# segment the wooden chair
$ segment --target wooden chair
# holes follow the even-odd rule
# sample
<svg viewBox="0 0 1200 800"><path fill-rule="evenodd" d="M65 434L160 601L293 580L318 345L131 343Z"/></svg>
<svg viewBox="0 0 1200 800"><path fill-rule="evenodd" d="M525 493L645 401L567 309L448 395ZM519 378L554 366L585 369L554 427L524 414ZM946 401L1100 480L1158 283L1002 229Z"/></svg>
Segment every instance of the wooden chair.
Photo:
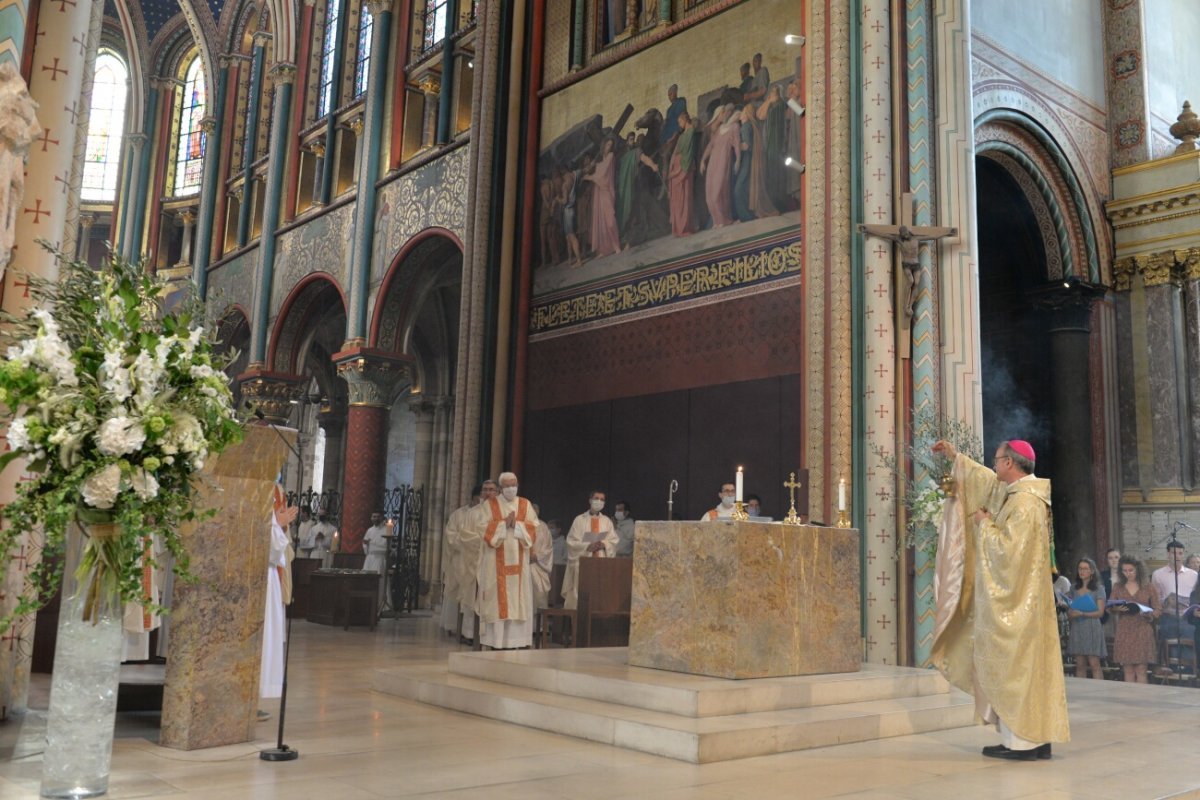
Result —
<svg viewBox="0 0 1200 800"><path fill-rule="evenodd" d="M628 644L628 635L631 606L633 560L629 558L584 558L580 560L578 619L579 623L579 644L586 647L594 646L592 635L594 621L624 621L623 632L618 635L615 643L608 646L623 646Z"/></svg>
<svg viewBox="0 0 1200 800"><path fill-rule="evenodd" d="M1159 669L1154 671L1154 676L1161 685L1171 684L1195 686L1198 672L1195 645L1193 638L1168 638L1160 641Z"/></svg>
<svg viewBox="0 0 1200 800"><path fill-rule="evenodd" d="M550 631L552 619L562 619L570 622L570 646L578 646L578 618L577 609L569 609L558 607L551 608L541 608L537 610L537 634L536 644L539 649L545 649ZM562 638L565 647L567 639L565 629Z"/></svg>

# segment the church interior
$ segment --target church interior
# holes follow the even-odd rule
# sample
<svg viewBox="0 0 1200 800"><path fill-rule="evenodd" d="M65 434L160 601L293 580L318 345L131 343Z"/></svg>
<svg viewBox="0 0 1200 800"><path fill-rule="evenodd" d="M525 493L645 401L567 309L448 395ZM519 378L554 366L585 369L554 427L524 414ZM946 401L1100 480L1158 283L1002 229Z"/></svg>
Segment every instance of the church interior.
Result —
<svg viewBox="0 0 1200 800"><path fill-rule="evenodd" d="M731 723L618 715L589 693L550 703L518 679L470 672L494 619L472 620L450 560L479 484L513 472L546 531L567 532L600 491L604 514L638 522L618 589L595 577L590 605L561 609L561 570L529 640L545 676L587 675L637 694L649 686L588 658L636 639L638 599L666 557L649 546L663 522L719 517L726 483L775 524L796 515L822 544L795 557L815 569L780 625L821 631L810 650L844 639L863 675L936 675L938 529L911 499L946 482L912 454L955 431L983 464L1011 439L1033 443L1038 477L1052 481L1049 557L1070 583L1084 558L1113 571L1112 550L1168 570L1168 540L1200 554L1200 119L1189 104L1200 67L1200 5L1174 0L0 0L0 95L27 87L37 119L23 145L0 118L0 169L10 173L0 305L12 315L31 307L28 275L54 280L58 264L40 241L101 270L110 253L138 261L202 307L248 427L275 427L287 444L277 481L303 515L294 529L287 733L298 763L260 762L285 714L275 699L239 744L167 747L170 614L122 679L110 797L962 797L1200 797L1200 780L1181 769L1200 696L1195 646L1187 670L1152 671L1151 687L1124 681L1115 661L1096 682L1064 651L1072 737L1047 765L986 764L966 696L921 711L898 695L833 720L808 707L822 734ZM37 798L59 608L18 619L0 640L0 798ZM735 570L742 647L775 648L782 634L757 634L775 595ZM0 571L0 611L9 612L38 546ZM189 692L255 692L255 667ZM708 552L670 565L687 584L723 557ZM677 641L711 641L706 619L679 617ZM231 528L220 559L267 542ZM380 572L367 570L381 521L389 519ZM21 471L0 473L0 503L13 496ZM672 751L674 734L700 743L690 757Z"/></svg>

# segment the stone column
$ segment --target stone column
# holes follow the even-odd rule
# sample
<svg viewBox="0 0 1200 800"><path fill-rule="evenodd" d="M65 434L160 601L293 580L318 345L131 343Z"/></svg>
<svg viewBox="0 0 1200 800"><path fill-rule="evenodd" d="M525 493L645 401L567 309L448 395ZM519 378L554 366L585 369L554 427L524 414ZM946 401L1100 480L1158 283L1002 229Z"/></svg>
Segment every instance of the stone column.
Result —
<svg viewBox="0 0 1200 800"><path fill-rule="evenodd" d="M1166 252L1135 259L1143 278L1144 286L1146 353L1152 426L1153 469L1151 486L1155 489L1177 489L1182 487L1185 475L1190 476L1195 454L1191 449L1187 429L1188 425L1187 400L1188 383L1185 350L1183 292L1176 279L1174 253Z"/></svg>
<svg viewBox="0 0 1200 800"><path fill-rule="evenodd" d="M411 359L364 348L353 348L333 355L338 373L348 384L349 396L345 451L353 456L346 459L342 488L343 508L341 531L342 549L347 552L360 552L362 538L369 525L371 512L379 506L384 488L388 418L393 389L399 380L409 374Z"/></svg>
<svg viewBox="0 0 1200 800"><path fill-rule="evenodd" d="M424 96L424 113L422 127L422 147L433 146L436 142L437 126L439 107L439 97L443 84L434 75L426 75L421 79L419 86Z"/></svg>
<svg viewBox="0 0 1200 800"><path fill-rule="evenodd" d="M331 405L321 409L318 419L320 425L325 432L325 461L323 485L313 487L318 491L329 489L340 489L343 483L344 467L344 452L347 412L346 408Z"/></svg>
<svg viewBox="0 0 1200 800"><path fill-rule="evenodd" d="M78 236L77 244L75 254L76 259L82 261L87 261L91 234L90 233L95 221L95 214L91 213L83 213L79 215L79 222L80 232Z"/></svg>
<svg viewBox="0 0 1200 800"><path fill-rule="evenodd" d="M196 220L195 208L186 208L178 213L177 217L181 222L183 226L180 257L176 267L183 267L190 266L193 246L193 226Z"/></svg>
<svg viewBox="0 0 1200 800"><path fill-rule="evenodd" d="M409 397L409 407L415 418L414 448L413 489L424 489L422 513L428 512L432 491L432 482L434 459L434 433L435 409L432 402L420 393ZM428 537L422 544L420 556L420 576L432 582L435 577L431 571L431 555ZM425 528L427 532L429 519L424 519Z"/></svg>
<svg viewBox="0 0 1200 800"><path fill-rule="evenodd" d="M264 206L258 277L253 315L250 362L261 365L265 362L277 240L285 165L289 113L291 106L291 93L296 71L295 64L280 62L272 68L270 77L276 84L274 99L273 117L275 121L270 130L269 157L264 193ZM247 185L247 198L250 189Z"/></svg>
<svg viewBox="0 0 1200 800"><path fill-rule="evenodd" d="M78 45L85 50L84 67L80 95L69 104L76 129L69 187L64 187L68 198L68 209L64 224L62 251L69 256L78 251L78 222L80 210L81 191L94 80L95 63L98 52L104 8L102 4L93 3L86 42Z"/></svg>
<svg viewBox="0 0 1200 800"><path fill-rule="evenodd" d="M128 134L125 157L129 160L130 166L128 174L129 190L127 203L120 211L121 232L116 248L125 259L136 259L141 252L142 215L145 208L146 189L143 185L148 168L149 157L146 145L148 137L144 132ZM161 90L157 87L151 89L151 95L147 104L147 119L152 127L157 116L157 98Z"/></svg>
<svg viewBox="0 0 1200 800"><path fill-rule="evenodd" d="M1193 247L1186 250L1176 251L1175 255L1183 284L1186 325L1185 338L1186 365L1184 374L1187 378L1190 401L1187 437L1191 443L1185 441L1185 447L1193 453L1200 453L1200 247ZM1184 475L1184 488L1192 492L1200 483L1200 463L1193 461L1191 475Z"/></svg>
<svg viewBox="0 0 1200 800"><path fill-rule="evenodd" d="M207 271L213 247L213 232L216 228L215 220L217 196L220 192L220 165L223 148L223 126L218 125L214 113L208 113L200 122L206 137L206 151L208 155L203 166L201 193L196 235L196 250L193 273L193 277L200 299L205 299L207 290ZM219 65L212 105L207 109L218 114L225 114L230 65L230 60L223 56L219 59Z"/></svg>
<svg viewBox="0 0 1200 800"><path fill-rule="evenodd" d="M236 243L239 248L247 244L251 236L253 197L252 182L254 177L253 164L255 160L260 122L260 109L259 100L263 92L263 75L267 34L258 31L254 37L252 56L251 75L247 98L248 107L243 142L242 164L243 180L243 201L239 207L239 213ZM264 217L262 242L266 240L267 225ZM275 159L273 150L270 158Z"/></svg>
<svg viewBox="0 0 1200 800"><path fill-rule="evenodd" d="M436 138L436 144L444 144L450 141L453 135L452 127L454 96L455 61L454 56L456 38L452 27L459 17L458 8L458 0L448 0L446 13L447 27L442 43L441 85L444 89L439 96Z"/></svg>
<svg viewBox="0 0 1200 800"><path fill-rule="evenodd" d="M1097 554L1093 458L1090 357L1091 341L1091 318L1094 303L1104 295L1102 290L1092 291L1080 285L1068 288L1055 288L1035 299L1048 312L1049 354L1054 378L1051 394L1055 424L1054 437L1051 447L1055 467L1053 509L1056 530L1064 534L1063 547L1056 554L1060 569L1086 555Z"/></svg>
<svg viewBox="0 0 1200 800"><path fill-rule="evenodd" d="M449 466L451 435L451 416L453 409L453 398L443 396L431 399L434 410L433 437L432 447L434 456L431 483L425 488L423 513L424 539L422 545L423 551L429 553L428 572L425 578L429 581L430 591L427 600L430 607L442 600L442 545L444 521L448 515L446 487Z"/></svg>

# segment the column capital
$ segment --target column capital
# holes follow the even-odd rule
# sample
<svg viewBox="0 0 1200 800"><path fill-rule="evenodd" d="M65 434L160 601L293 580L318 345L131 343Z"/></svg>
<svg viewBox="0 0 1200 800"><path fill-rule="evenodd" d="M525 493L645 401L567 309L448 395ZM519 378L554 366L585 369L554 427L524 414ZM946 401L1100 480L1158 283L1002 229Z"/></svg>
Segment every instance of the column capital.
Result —
<svg viewBox="0 0 1200 800"><path fill-rule="evenodd" d="M370 12L373 18L377 17L381 14L386 13L393 13L395 4L393 0L365 0L365 4Z"/></svg>
<svg viewBox="0 0 1200 800"><path fill-rule="evenodd" d="M1117 291L1129 291L1132 284L1132 278L1137 270L1134 257L1125 257L1114 260L1112 269L1113 275L1113 288Z"/></svg>
<svg viewBox="0 0 1200 800"><path fill-rule="evenodd" d="M303 392L307 381L305 377L285 373L269 372L260 367L237 376L240 390L248 408L262 412L265 421L278 425L286 425L290 419L293 401L297 400Z"/></svg>
<svg viewBox="0 0 1200 800"><path fill-rule="evenodd" d="M185 227L194 223L197 217L197 210L195 206L191 206L180 209L175 216L183 223Z"/></svg>
<svg viewBox="0 0 1200 800"><path fill-rule="evenodd" d="M264 47L273 39L273 34L269 31L258 30L252 34L252 40L255 45L260 45Z"/></svg>
<svg viewBox="0 0 1200 800"><path fill-rule="evenodd" d="M390 407L391 393L399 381L412 374L412 358L369 348L357 347L334 354L332 359L336 366L338 375L346 381L349 391L349 405L382 408Z"/></svg>
<svg viewBox="0 0 1200 800"><path fill-rule="evenodd" d="M437 94L440 90L440 82L436 76L429 74L424 76L419 80L418 85L421 91L428 95Z"/></svg>
<svg viewBox="0 0 1200 800"><path fill-rule="evenodd" d="M215 116L205 115L200 121L200 125L203 131L206 135L211 136L216 132L217 120Z"/></svg>
<svg viewBox="0 0 1200 800"><path fill-rule="evenodd" d="M407 402L410 409L413 413L419 416L427 413L434 409L433 398L426 397L423 393L418 392L410 395Z"/></svg>
<svg viewBox="0 0 1200 800"><path fill-rule="evenodd" d="M274 65L269 72L268 78L276 84L290 84L294 83L298 69L294 63L286 62L279 62Z"/></svg>
<svg viewBox="0 0 1200 800"><path fill-rule="evenodd" d="M1200 247L1193 247L1184 249L1178 249L1174 251L1174 256L1179 272L1181 278L1185 280L1195 280L1200 279Z"/></svg>
<svg viewBox="0 0 1200 800"><path fill-rule="evenodd" d="M235 57L229 53L223 53L218 55L218 66L222 69L227 69L232 66Z"/></svg>
<svg viewBox="0 0 1200 800"><path fill-rule="evenodd" d="M1175 263L1174 254L1170 252L1155 253L1138 255L1134 257L1138 271L1142 273L1146 287L1150 287L1170 284L1174 278L1174 267Z"/></svg>

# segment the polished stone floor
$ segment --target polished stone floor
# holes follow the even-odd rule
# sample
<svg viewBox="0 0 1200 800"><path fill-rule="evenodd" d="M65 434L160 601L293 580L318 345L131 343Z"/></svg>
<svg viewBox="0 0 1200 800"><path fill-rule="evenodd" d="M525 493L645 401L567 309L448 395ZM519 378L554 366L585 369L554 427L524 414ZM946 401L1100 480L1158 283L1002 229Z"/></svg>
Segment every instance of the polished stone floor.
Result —
<svg viewBox="0 0 1200 800"><path fill-rule="evenodd" d="M382 622L375 633L295 623L286 742L301 753L298 761L271 764L258 759L258 750L274 744L276 718L259 725L259 742L188 753L156 747L155 719L123 714L114 751L110 798L266 798L350 800L408 797L528 799L675 798L902 798L1088 800L1200 796L1200 690L1067 679L1073 742L1057 747L1053 761L1010 763L981 758L978 748L997 739L987 728L969 728L704 765L695 765L446 711L370 690L373 670L391 665L443 663L449 652L462 649L436 633L431 617ZM19 800L37 797L44 714L33 711L20 721L0 724L0 799ZM32 698L44 706L46 681L40 680Z"/></svg>

